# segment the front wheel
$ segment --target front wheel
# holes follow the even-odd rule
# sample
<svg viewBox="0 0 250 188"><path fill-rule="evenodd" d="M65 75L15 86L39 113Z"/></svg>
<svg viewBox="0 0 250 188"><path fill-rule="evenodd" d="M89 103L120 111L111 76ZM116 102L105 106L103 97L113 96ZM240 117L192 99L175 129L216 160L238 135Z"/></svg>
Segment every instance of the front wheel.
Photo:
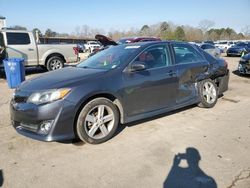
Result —
<svg viewBox="0 0 250 188"><path fill-rule="evenodd" d="M109 100L105 98L96 98L85 105L81 111L78 117L77 122L76 129L78 137L83 141L86 142L93 144L99 144L104 142L110 139L114 134L118 126L119 120L119 115L117 107Z"/></svg>
<svg viewBox="0 0 250 188"><path fill-rule="evenodd" d="M211 79L207 79L202 81L201 81L198 86L199 93L200 97L200 103L197 105L204 108L212 108L216 104L218 97L218 92L216 84Z"/></svg>

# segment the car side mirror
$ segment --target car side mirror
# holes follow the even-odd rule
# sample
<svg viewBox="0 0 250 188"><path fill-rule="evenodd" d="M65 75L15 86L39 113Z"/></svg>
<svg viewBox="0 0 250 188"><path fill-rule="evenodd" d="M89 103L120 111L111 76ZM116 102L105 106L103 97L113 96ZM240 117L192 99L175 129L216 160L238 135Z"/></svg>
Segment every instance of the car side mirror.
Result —
<svg viewBox="0 0 250 188"><path fill-rule="evenodd" d="M144 62L138 61L134 61L131 65L131 69L130 67L131 72L142 71L146 69L146 66Z"/></svg>

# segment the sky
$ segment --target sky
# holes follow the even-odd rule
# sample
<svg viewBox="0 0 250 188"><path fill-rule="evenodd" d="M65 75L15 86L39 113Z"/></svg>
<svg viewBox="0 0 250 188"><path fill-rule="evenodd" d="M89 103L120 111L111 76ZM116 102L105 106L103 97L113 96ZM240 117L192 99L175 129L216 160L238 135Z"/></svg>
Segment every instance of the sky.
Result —
<svg viewBox="0 0 250 188"><path fill-rule="evenodd" d="M91 0L0 0L0 15L6 17L7 27L15 25L19 25L24 26L31 30L34 28L39 28L43 33L48 28L60 33L73 33L78 26L87 25L91 27L105 30L106 32L114 30L128 30L131 28L140 28L145 24L150 25L165 21L170 21L178 25L188 25L198 27L200 21L205 19L213 21L215 23L214 28L228 27L232 28L238 32L241 32L246 25L250 25L250 0L177 0Z"/></svg>

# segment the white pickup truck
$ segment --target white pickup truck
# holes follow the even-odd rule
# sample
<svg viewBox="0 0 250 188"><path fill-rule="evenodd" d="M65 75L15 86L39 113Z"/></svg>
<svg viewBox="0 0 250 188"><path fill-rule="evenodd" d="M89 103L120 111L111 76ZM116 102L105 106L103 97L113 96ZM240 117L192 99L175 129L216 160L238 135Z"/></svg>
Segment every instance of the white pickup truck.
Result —
<svg viewBox="0 0 250 188"><path fill-rule="evenodd" d="M13 58L11 57L20 58L25 58L25 66L40 66L49 70L55 70L64 67L64 64L78 61L79 57L78 56L78 49L76 44L37 44L35 39L33 33L28 31L12 30L7 30L3 29L5 30L0 30L0 69L3 65L2 60L6 58Z"/></svg>

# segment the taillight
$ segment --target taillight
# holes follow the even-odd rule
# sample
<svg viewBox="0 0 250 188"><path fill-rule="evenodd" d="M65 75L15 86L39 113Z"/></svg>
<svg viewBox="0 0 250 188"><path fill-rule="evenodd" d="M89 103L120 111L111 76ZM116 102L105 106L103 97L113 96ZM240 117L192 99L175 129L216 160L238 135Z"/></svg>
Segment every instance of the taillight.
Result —
<svg viewBox="0 0 250 188"><path fill-rule="evenodd" d="M79 51L78 47L73 47L73 48L75 55L78 55Z"/></svg>

